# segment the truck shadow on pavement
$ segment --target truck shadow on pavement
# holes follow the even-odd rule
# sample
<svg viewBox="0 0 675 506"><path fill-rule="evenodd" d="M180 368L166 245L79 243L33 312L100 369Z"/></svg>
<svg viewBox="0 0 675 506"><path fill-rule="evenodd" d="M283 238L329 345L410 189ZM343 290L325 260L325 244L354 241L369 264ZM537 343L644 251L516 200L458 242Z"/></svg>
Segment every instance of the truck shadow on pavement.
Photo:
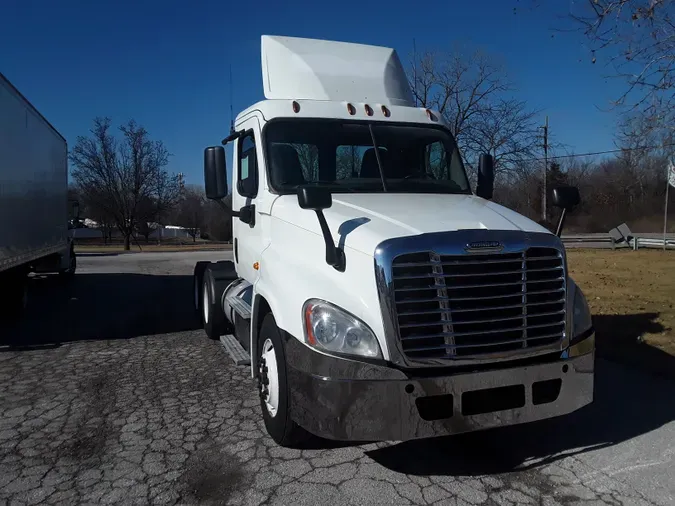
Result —
<svg viewBox="0 0 675 506"><path fill-rule="evenodd" d="M672 329L666 329L658 320L660 313L640 313L638 314L610 315L594 315L593 320L597 335L596 344L597 352L599 356L654 374L675 380L675 356L670 354L639 339L646 334L659 334L665 331L672 333Z"/></svg>
<svg viewBox="0 0 675 506"><path fill-rule="evenodd" d="M142 336L195 330L201 328L193 308L192 276L182 275L149 275L133 273L122 273L98 274L78 274L71 280L65 281L55 276L39 276L31 279L29 305L25 314L17 324L0 326L0 343L14 350L25 348L56 346L62 343L87 340L124 339Z"/></svg>
<svg viewBox="0 0 675 506"><path fill-rule="evenodd" d="M528 470L549 464L567 457L615 445L655 430L675 420L675 381L647 373L643 369L631 367L601 358L596 358L596 369L594 403L570 415L534 423L453 436L406 442L367 452L368 456L385 467L405 474L422 475L472 476ZM635 315L603 316L596 320L599 332L623 328L623 335L634 334L639 335L655 329L654 315ZM644 352L653 357L659 354L660 363L675 367L672 357L656 349ZM599 350L603 349L601 334Z"/></svg>

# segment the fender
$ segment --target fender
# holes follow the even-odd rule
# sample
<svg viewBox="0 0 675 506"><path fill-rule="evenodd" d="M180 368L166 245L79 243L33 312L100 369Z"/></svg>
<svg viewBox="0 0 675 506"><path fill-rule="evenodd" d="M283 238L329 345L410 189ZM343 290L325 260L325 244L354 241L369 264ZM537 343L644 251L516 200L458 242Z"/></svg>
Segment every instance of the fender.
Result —
<svg viewBox="0 0 675 506"><path fill-rule="evenodd" d="M280 308L277 298L273 294L273 290L269 290L259 277L253 288L252 305L250 327L250 347L251 377L255 378L257 367L257 356L258 358L257 348L258 330L264 316L268 309L274 316L279 328L284 330L284 313Z"/></svg>

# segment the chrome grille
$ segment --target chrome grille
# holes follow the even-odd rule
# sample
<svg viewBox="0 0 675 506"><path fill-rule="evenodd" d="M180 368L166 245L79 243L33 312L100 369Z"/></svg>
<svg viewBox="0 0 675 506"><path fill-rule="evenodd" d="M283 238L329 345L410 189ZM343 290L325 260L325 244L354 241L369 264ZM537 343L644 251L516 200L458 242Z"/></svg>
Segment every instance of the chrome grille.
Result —
<svg viewBox="0 0 675 506"><path fill-rule="evenodd" d="M395 316L397 320L402 351L410 359L443 358L467 358L554 345L564 339L566 310L564 261L560 250L548 247L532 247L522 252L478 255L438 255L434 253L406 253L394 258L392 265Z"/></svg>

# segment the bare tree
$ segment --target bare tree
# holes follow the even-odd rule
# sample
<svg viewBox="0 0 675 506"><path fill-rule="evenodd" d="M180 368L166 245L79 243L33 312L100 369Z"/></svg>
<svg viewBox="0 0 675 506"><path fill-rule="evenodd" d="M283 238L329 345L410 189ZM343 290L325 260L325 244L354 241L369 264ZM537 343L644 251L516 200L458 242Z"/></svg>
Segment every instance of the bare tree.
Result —
<svg viewBox="0 0 675 506"><path fill-rule="evenodd" d="M609 52L609 61L615 74L627 81L627 88L617 101L620 105L628 105L631 109L640 111L652 120L655 124L672 126L675 88L675 2L671 0L586 0L580 12L569 13L591 43L591 49L594 53Z"/></svg>
<svg viewBox="0 0 675 506"><path fill-rule="evenodd" d="M608 77L623 79L626 85L622 93L613 100L615 106L633 115L638 114L647 118L651 129L675 130L675 0L580 0L567 4L569 8L557 23L556 31L580 32L589 45L591 62L603 62L609 69ZM530 0L529 4L534 10L544 3L540 0ZM519 0L518 7L524 7Z"/></svg>
<svg viewBox="0 0 675 506"><path fill-rule="evenodd" d="M148 196L139 202L137 213L136 230L139 233L145 238L146 242L149 242L149 238L153 231L157 229L157 224L155 221L157 214L157 207L154 200Z"/></svg>
<svg viewBox="0 0 675 506"><path fill-rule="evenodd" d="M513 88L503 68L488 56L480 52L466 55L457 50L446 53L427 52L413 58L409 72L412 91L419 105L437 110L444 118L453 134L468 166L474 169L480 152L490 152L496 157L496 173L514 170L517 162L533 156L536 143L535 111L529 110L524 102L508 97Z"/></svg>
<svg viewBox="0 0 675 506"><path fill-rule="evenodd" d="M537 157L540 146L536 122L537 111L529 110L525 102L513 99L500 99L481 110L476 116L476 120L465 136L464 148L467 152L467 156L473 159L477 158L481 153L489 153L493 155L495 162L495 172L510 173L519 171L523 166L523 161Z"/></svg>
<svg viewBox="0 0 675 506"><path fill-rule="evenodd" d="M161 233L163 220L179 203L182 195L183 189L180 175L172 174L158 168L154 178L154 212L152 216L159 227L158 241L161 243Z"/></svg>
<svg viewBox="0 0 675 506"><path fill-rule="evenodd" d="M204 193L202 189L197 187L187 187L181 200L178 205L176 221L179 226L185 227L189 235L193 238L193 242L196 242L196 238L204 228L206 215L205 206L206 202Z"/></svg>
<svg viewBox="0 0 675 506"><path fill-rule="evenodd" d="M168 162L169 153L161 141L153 141L146 130L131 120L119 128L121 135L120 139L115 138L110 131L112 121L108 118L95 118L91 137L79 136L69 156L74 168L72 175L82 195L90 202L96 202L106 216L110 217L123 235L125 249L130 249L130 241L139 219L139 211L143 202L156 197L156 182L158 175L166 174L165 167Z"/></svg>
<svg viewBox="0 0 675 506"><path fill-rule="evenodd" d="M220 241L228 241L232 239L232 218L215 202L210 200L205 203L204 209L205 213L205 226L208 239ZM231 208L231 201L232 197L230 193L223 200L226 205Z"/></svg>

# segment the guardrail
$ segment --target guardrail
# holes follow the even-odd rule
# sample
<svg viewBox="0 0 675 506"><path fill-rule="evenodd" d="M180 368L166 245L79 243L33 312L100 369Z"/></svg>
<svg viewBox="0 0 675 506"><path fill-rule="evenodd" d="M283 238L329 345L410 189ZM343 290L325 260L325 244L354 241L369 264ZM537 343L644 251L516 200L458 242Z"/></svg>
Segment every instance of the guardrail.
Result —
<svg viewBox="0 0 675 506"><path fill-rule="evenodd" d="M660 239L650 238L636 237L632 242L632 246L634 250L638 250L640 248L652 248L665 249L671 249L675 250L675 240L667 239Z"/></svg>
<svg viewBox="0 0 675 506"><path fill-rule="evenodd" d="M633 237L629 241L615 242L609 235L599 234L586 234L584 235L563 235L562 240L564 244L586 243L603 244L611 245L612 249L619 248L629 248L636 250L641 248L660 249L664 249L664 239L651 237ZM675 239L666 238L665 243L665 248L669 250L675 250Z"/></svg>
<svg viewBox="0 0 675 506"><path fill-rule="evenodd" d="M613 242L610 236L606 236L600 235L596 236L586 235L563 235L562 240L564 243L569 242L569 243L580 242L590 242L605 243L609 243Z"/></svg>

